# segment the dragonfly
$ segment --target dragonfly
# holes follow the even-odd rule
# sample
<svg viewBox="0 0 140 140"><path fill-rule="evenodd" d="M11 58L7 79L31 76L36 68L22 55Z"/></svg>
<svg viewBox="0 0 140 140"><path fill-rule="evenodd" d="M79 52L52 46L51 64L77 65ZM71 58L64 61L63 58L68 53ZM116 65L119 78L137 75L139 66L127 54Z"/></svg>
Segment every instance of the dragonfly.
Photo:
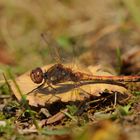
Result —
<svg viewBox="0 0 140 140"><path fill-rule="evenodd" d="M72 69L61 64L56 64L51 67L45 72L39 67L31 71L30 76L32 81L37 84L45 83L54 85L56 84L65 82L70 81L77 82L84 81L88 81L105 82L140 82L140 77L139 75L129 76L101 76L93 75L81 72L80 71L76 72L72 70Z"/></svg>
<svg viewBox="0 0 140 140"><path fill-rule="evenodd" d="M47 71L43 72L43 70L39 67L38 67L34 69L30 72L30 77L33 82L37 84L40 84L45 85L46 82L48 86L53 88L52 85L54 85L65 82L69 81L76 82L88 81L103 82L136 82L140 82L140 75L120 76L100 76L89 74L83 72L77 71L72 70L72 68L67 67L61 63L60 59L57 59L60 58L58 51L56 51L56 48L57 47L53 48L53 52L55 49L56 53L55 58L56 56L57 60L59 62L50 67ZM44 35L42 35L43 39L48 43Z"/></svg>

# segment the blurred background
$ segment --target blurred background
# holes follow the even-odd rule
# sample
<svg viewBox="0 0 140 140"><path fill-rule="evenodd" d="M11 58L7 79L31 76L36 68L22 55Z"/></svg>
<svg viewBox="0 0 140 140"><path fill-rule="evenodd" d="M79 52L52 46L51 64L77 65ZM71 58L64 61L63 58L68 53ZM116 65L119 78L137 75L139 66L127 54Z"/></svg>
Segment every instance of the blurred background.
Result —
<svg viewBox="0 0 140 140"><path fill-rule="evenodd" d="M74 56L86 66L93 65L102 64L106 66L110 66L114 68L117 72L121 74L125 74L138 73L140 66L139 60L140 52L139 50L140 46L140 1L138 0L88 0L84 1L78 0L18 0L0 0L0 69L4 69L8 66L12 67L15 73L20 74L37 66L40 66L54 62L49 54L49 50L47 46L41 37L41 33L51 32L54 39L60 47L62 51L62 55L66 56L69 60L73 60Z"/></svg>

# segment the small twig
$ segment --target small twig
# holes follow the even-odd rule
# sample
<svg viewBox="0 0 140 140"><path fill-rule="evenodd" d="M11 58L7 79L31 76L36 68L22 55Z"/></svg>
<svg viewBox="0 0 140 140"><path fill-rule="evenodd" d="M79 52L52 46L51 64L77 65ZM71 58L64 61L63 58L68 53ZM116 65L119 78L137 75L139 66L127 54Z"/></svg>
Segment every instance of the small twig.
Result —
<svg viewBox="0 0 140 140"><path fill-rule="evenodd" d="M46 120L48 121L44 124L48 125L46 124L52 124L63 119L65 117L65 113L69 110L67 109L62 110L64 111L59 111L59 112Z"/></svg>
<svg viewBox="0 0 140 140"><path fill-rule="evenodd" d="M68 117L70 118L74 121L77 122L77 120L71 115L67 112L63 111L59 111L63 113Z"/></svg>
<svg viewBox="0 0 140 140"><path fill-rule="evenodd" d="M26 134L37 133L38 132L37 129L23 129L25 130L21 129L18 129L19 134L23 134L21 135Z"/></svg>
<svg viewBox="0 0 140 140"><path fill-rule="evenodd" d="M115 91L114 103L114 108L116 106L117 102L117 93Z"/></svg>
<svg viewBox="0 0 140 140"><path fill-rule="evenodd" d="M6 99L12 97L9 95L0 95L0 99Z"/></svg>

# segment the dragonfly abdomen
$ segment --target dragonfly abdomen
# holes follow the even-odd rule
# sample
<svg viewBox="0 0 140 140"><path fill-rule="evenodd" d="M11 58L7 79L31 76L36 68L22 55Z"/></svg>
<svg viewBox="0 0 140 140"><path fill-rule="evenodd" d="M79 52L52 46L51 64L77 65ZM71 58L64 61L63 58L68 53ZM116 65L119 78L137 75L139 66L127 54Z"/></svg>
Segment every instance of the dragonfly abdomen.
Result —
<svg viewBox="0 0 140 140"><path fill-rule="evenodd" d="M112 82L110 81L115 82L139 82L140 80L140 76L99 76L87 74L85 73L78 72L76 73L75 74L75 79L78 81L82 80L83 81L91 81L89 80L98 81L109 81Z"/></svg>

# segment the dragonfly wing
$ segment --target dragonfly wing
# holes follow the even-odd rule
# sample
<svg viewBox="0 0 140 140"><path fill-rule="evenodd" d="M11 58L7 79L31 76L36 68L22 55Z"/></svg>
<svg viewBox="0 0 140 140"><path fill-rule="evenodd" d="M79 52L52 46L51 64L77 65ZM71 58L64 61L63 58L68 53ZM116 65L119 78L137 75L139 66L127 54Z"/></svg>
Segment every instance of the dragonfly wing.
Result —
<svg viewBox="0 0 140 140"><path fill-rule="evenodd" d="M60 54L60 47L56 41L55 38L54 40L51 34L52 33L47 32L49 33L42 33L41 36L42 38L48 46L51 57L53 58L56 63L62 63L61 57Z"/></svg>

